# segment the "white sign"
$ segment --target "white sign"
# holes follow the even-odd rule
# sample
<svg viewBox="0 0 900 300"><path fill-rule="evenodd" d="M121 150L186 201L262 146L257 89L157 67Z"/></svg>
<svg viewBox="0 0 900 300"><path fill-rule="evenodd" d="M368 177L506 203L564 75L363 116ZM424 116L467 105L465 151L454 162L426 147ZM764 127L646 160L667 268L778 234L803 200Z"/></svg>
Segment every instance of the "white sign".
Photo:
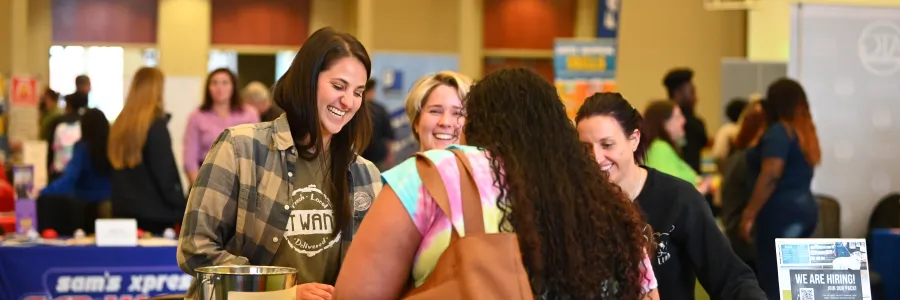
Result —
<svg viewBox="0 0 900 300"><path fill-rule="evenodd" d="M808 300L823 299L866 300L871 299L869 268L867 257L867 247L864 239L776 239L776 248L780 294L782 299L793 299Z"/></svg>
<svg viewBox="0 0 900 300"><path fill-rule="evenodd" d="M98 247L111 246L135 247L138 243L138 227L135 219L96 219L95 224L96 243Z"/></svg>

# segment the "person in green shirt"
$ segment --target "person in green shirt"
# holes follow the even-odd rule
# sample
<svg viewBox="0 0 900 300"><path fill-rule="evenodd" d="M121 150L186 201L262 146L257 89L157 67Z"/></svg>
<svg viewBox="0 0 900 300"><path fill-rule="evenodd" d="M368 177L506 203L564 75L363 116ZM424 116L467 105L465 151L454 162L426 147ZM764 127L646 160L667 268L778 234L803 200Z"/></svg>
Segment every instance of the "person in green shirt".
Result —
<svg viewBox="0 0 900 300"><path fill-rule="evenodd" d="M39 135L41 140L47 140L50 129L48 127L52 125L54 119L63 113L59 108L58 103L60 94L52 89L47 88L41 98L41 103L39 107L40 111L40 131Z"/></svg>
<svg viewBox="0 0 900 300"><path fill-rule="evenodd" d="M643 133L647 136L647 140L651 141L647 151L646 166L653 168L691 183L703 194L709 193L711 185L711 180L702 177L684 160L680 151L680 142L685 138L685 118L680 108L670 101L661 100L652 102L645 110L644 115Z"/></svg>

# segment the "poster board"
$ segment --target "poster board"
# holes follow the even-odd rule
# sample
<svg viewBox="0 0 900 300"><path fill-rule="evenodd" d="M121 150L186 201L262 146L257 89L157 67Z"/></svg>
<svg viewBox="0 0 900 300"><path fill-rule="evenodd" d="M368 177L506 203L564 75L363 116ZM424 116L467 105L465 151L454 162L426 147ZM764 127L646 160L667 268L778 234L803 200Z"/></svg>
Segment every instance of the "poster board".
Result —
<svg viewBox="0 0 900 300"><path fill-rule="evenodd" d="M822 156L813 179L812 188L815 193L828 195L838 200L841 205L841 232L849 236L865 236L868 218L880 199L900 188L900 140L896 138L900 132L900 114L900 44L900 7L857 6L802 3L792 6L791 55L787 73L804 86L817 132Z"/></svg>
<svg viewBox="0 0 900 300"><path fill-rule="evenodd" d="M37 81L35 78L19 76L13 76L10 81L10 90L9 97L10 99L8 133L9 138L21 141L37 139L39 135L39 110L37 105L39 94L37 90Z"/></svg>
<svg viewBox="0 0 900 300"><path fill-rule="evenodd" d="M870 278L867 254L867 248L865 239L776 239L776 252L781 299L812 300L871 300Z"/></svg>
<svg viewBox="0 0 900 300"><path fill-rule="evenodd" d="M569 119L573 119L586 98L598 92L616 92L615 78L617 50L615 38L604 38L602 39L556 39L554 43L553 57L555 84L561 99L564 102Z"/></svg>

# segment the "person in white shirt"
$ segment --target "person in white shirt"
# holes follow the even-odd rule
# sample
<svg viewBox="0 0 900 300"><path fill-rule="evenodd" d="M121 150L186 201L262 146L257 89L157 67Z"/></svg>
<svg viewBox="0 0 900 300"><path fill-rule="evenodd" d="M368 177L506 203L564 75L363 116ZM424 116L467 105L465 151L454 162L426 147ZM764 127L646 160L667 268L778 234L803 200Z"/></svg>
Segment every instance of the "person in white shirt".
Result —
<svg viewBox="0 0 900 300"><path fill-rule="evenodd" d="M739 131L738 120L741 114L748 103L748 100L740 97L731 100L727 105L725 109L725 113L729 121L719 128L714 137L711 153L720 173L725 173L725 161L731 152L733 140Z"/></svg>

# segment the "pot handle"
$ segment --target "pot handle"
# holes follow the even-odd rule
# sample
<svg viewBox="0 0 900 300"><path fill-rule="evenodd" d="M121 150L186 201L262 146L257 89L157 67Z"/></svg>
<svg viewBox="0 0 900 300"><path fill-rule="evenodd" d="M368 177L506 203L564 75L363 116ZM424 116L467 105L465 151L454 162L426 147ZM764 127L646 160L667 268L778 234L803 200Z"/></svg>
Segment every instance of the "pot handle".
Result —
<svg viewBox="0 0 900 300"><path fill-rule="evenodd" d="M218 276L212 277L214 276L209 276L211 277L205 277L201 280L200 285L208 285L210 286L209 291L210 289L210 293L207 299L202 299L205 300L211 300L215 299L215 285L213 281L214 280L219 280Z"/></svg>

